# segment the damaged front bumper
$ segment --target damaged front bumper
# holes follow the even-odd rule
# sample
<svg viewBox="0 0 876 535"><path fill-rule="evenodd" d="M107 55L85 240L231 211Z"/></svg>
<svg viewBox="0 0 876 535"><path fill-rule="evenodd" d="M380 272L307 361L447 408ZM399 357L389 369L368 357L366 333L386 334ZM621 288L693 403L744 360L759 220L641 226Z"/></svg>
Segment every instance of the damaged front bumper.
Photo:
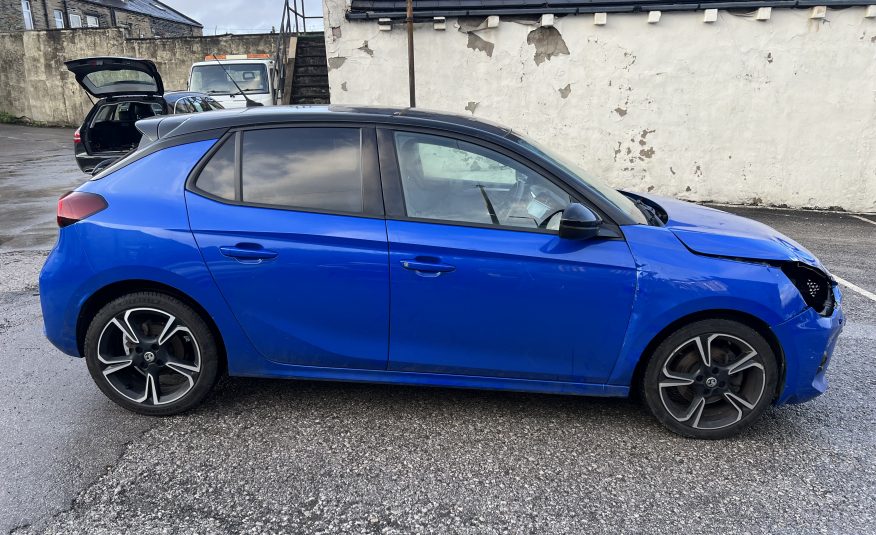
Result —
<svg viewBox="0 0 876 535"><path fill-rule="evenodd" d="M787 321L773 327L773 331L781 345L785 358L784 385L774 404L779 405L790 403L801 403L812 399L824 393L828 386L826 372L844 323L844 318L841 301L842 296L837 286L833 286L835 305L830 316L822 316L810 307Z"/></svg>

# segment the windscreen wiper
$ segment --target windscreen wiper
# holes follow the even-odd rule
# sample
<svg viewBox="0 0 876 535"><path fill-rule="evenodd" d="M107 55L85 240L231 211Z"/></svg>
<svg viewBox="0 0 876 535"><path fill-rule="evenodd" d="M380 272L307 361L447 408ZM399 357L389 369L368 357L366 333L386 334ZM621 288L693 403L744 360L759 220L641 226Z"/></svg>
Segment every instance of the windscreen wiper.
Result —
<svg viewBox="0 0 876 535"><path fill-rule="evenodd" d="M630 198L634 203L640 210L647 219L649 224L656 226L663 226L663 222L657 214L656 210L652 207L643 201L635 198Z"/></svg>
<svg viewBox="0 0 876 535"><path fill-rule="evenodd" d="M228 96L235 96L239 94L243 96L246 102L246 107L250 107L263 106L262 103L251 100L243 91L234 79L233 79L228 71L218 58L213 53L213 58L219 65L223 70L228 78L235 86L238 90L238 93L232 94Z"/></svg>

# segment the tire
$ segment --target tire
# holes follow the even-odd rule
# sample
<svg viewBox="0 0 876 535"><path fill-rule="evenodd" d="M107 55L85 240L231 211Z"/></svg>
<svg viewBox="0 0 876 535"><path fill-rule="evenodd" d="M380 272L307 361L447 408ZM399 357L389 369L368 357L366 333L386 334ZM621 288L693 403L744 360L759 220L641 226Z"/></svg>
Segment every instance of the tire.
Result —
<svg viewBox="0 0 876 535"><path fill-rule="evenodd" d="M768 342L752 328L731 320L715 319L698 321L677 330L660 343L650 358L642 382L643 397L651 412L665 427L683 436L700 439L720 439L738 434L758 419L773 400L778 380L777 359Z"/></svg>
<svg viewBox="0 0 876 535"><path fill-rule="evenodd" d="M91 321L84 340L84 355L90 374L101 391L115 403L133 412L151 416L166 416L182 413L200 404L211 391L219 376L219 356L215 338L203 319L191 307L170 296L154 292L137 292L115 299L100 310Z"/></svg>

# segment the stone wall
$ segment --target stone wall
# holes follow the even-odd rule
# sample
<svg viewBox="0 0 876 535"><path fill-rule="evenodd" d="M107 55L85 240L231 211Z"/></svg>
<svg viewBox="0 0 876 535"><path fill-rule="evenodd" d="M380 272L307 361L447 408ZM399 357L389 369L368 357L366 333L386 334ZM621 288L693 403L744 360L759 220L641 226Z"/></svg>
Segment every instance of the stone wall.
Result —
<svg viewBox="0 0 876 535"><path fill-rule="evenodd" d="M0 111L52 124L78 126L93 105L63 63L68 60L91 56L125 56L151 59L155 62L162 76L166 90L186 89L190 67L194 62L203 61L206 54L261 53L273 53L277 38L276 34L236 35L150 39L127 38L123 29L81 29L0 33Z"/></svg>
<svg viewBox="0 0 876 535"><path fill-rule="evenodd" d="M417 105L499 121L552 146L616 187L694 200L843 209L876 212L876 18L865 18L865 8L851 7L839 10L828 9L825 19L811 19L809 10L773 8L769 20L757 20L753 13L719 11L717 21L706 24L703 12L663 12L657 24L647 23L648 13L608 14L606 25L596 25L593 14L557 17L554 26L542 26L538 15L526 18L501 17L497 27L487 27L485 19L447 19L445 31L434 29L432 22L415 25ZM406 36L403 24L396 23L390 31L379 31L377 21L346 21L344 0L325 1L326 36L332 103L343 104L408 105Z"/></svg>
<svg viewBox="0 0 876 535"><path fill-rule="evenodd" d="M201 36L202 28L164 19L153 17L130 11L119 9L81 0L31 0L31 10L35 30L56 29L54 10L65 12L64 27L70 29L69 15L80 15L82 27L86 26L86 16L97 16L101 28L119 27L125 29L128 37L162 37ZM16 31L24 29L21 0L0 0L0 31Z"/></svg>

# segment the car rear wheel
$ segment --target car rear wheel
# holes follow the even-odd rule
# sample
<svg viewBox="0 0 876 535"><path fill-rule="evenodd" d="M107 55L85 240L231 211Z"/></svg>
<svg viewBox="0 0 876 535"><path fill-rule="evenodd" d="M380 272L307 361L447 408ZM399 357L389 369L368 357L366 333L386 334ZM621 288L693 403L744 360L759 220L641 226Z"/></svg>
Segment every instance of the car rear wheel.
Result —
<svg viewBox="0 0 876 535"><path fill-rule="evenodd" d="M733 321L716 319L695 322L674 332L659 345L650 359L643 378L644 398L651 411L660 422L676 433L693 438L716 439L735 435L756 421L772 401L778 378L776 358L769 344L760 334L746 325Z"/></svg>
<svg viewBox="0 0 876 535"><path fill-rule="evenodd" d="M101 309L91 322L85 338L84 351L89 371L102 392L120 406L141 414L161 416L181 413L199 404L212 389L218 376L218 355L214 337L202 318L190 307L176 299L160 293L141 292L127 295L111 302Z"/></svg>

